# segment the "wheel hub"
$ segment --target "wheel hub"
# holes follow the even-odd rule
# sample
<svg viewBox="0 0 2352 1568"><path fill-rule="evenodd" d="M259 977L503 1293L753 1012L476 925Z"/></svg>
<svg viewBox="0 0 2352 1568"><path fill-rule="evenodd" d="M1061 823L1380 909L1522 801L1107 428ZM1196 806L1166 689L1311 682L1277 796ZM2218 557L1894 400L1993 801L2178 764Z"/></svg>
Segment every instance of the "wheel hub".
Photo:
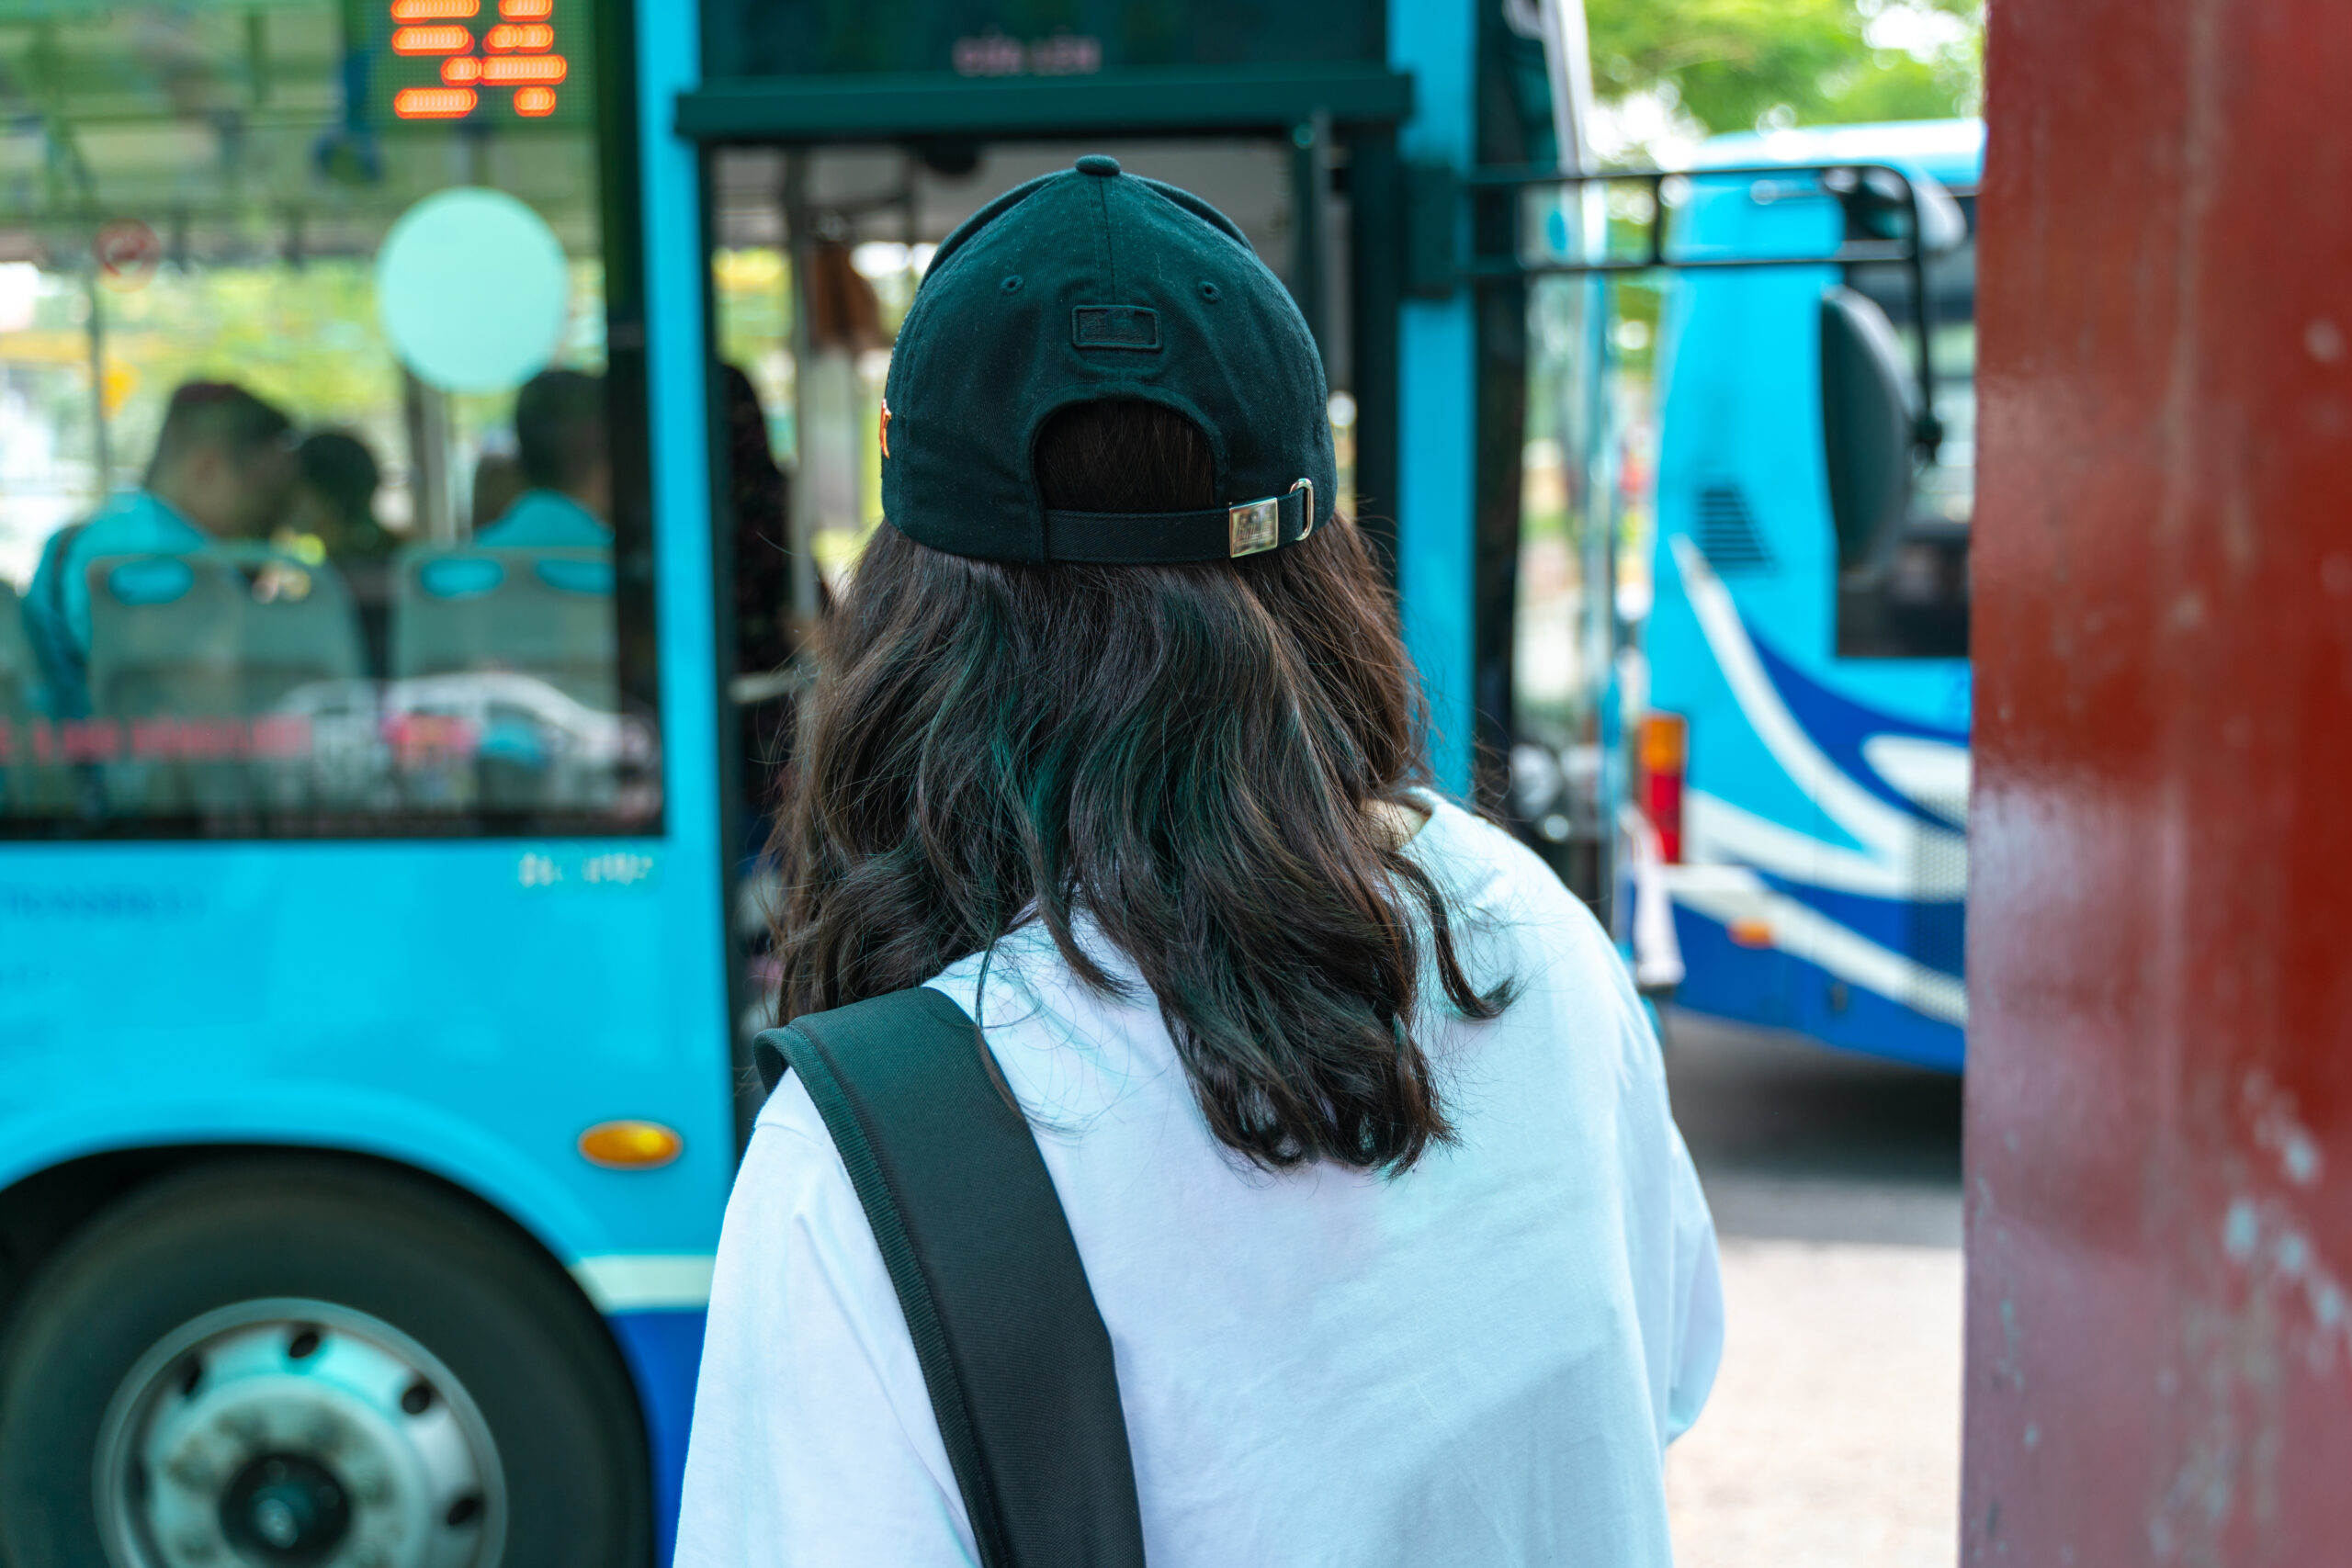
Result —
<svg viewBox="0 0 2352 1568"><path fill-rule="evenodd" d="M377 1318L322 1302L249 1302L203 1317L166 1337L131 1371L109 1408L97 1452L99 1519L115 1568L493 1568L503 1544L503 1480L487 1427L464 1389L431 1352Z"/></svg>
<svg viewBox="0 0 2352 1568"><path fill-rule="evenodd" d="M334 1472L300 1454L268 1453L249 1461L222 1493L220 1507L221 1533L243 1554L268 1562L308 1565L325 1562L350 1529L350 1501Z"/></svg>

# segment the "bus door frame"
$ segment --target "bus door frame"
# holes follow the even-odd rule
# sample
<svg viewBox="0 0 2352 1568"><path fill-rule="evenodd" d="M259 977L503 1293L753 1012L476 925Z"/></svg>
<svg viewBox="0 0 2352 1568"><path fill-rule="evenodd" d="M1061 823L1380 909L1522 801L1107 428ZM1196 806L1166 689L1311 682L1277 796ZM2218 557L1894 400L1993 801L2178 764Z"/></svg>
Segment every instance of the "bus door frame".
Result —
<svg viewBox="0 0 2352 1568"><path fill-rule="evenodd" d="M1322 215L1335 145L1346 146L1352 228L1350 263L1353 394L1359 409L1356 493L1378 499L1396 496L1396 321L1405 293L1405 192L1395 132L1415 107L1412 75L1369 64L1283 70L1262 68L1152 70L1063 78L944 79L898 75L748 78L712 84L677 95L675 129L705 156L722 146L869 143L951 136L982 141L1062 140L1089 135L1125 139L1256 135L1290 141L1296 188L1304 194L1300 279L1288 280L1320 347L1328 344L1330 322L1321 281ZM1367 523L1393 557L1394 519L1383 514Z"/></svg>
<svg viewBox="0 0 2352 1568"><path fill-rule="evenodd" d="M714 244L711 158L726 146L813 147L953 137L978 141L1252 136L1290 142L1302 242L1289 284L1329 368L1329 307L1324 293L1326 217L1336 146L1348 150L1351 390L1356 403L1354 488L1362 524L1393 584L1396 559L1400 373L1399 325L1408 268L1405 179L1396 132L1414 111L1414 77L1380 64L1290 69L1159 69L1064 78L958 79L890 74L745 78L706 84L676 95L674 132L694 146L700 190L699 280L708 407L718 409L718 314L708 265ZM735 923L748 816L741 792L737 725L729 693L734 653L731 492L724 437L716 420L708 421L714 649L718 693L721 842L729 847L724 869L730 1037L741 1058L741 1010L750 998ZM738 1145L747 1143L758 1105L748 1057L736 1061Z"/></svg>

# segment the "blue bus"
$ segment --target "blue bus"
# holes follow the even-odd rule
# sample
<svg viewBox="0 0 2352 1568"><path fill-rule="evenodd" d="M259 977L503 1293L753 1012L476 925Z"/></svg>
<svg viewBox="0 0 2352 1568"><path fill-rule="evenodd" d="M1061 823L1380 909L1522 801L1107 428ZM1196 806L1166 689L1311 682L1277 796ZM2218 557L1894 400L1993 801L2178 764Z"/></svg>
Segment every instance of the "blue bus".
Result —
<svg viewBox="0 0 2352 1568"><path fill-rule="evenodd" d="M586 1566L667 1560L717 1231L749 1113L742 1050L763 1019L759 828L797 680L792 649L876 521L872 432L890 336L933 245L963 217L1018 180L1101 150L1226 206L1296 293L1325 350L1353 503L1391 554L1455 789L1470 782L1474 308L1466 289L1408 288L1408 165L1476 162L1480 102L1503 94L1512 126L1541 126L1544 50L1510 8L1335 0L1278 7L832 6L808 0L273 0L107 6L0 1L0 1562L156 1568L269 1562Z"/></svg>
<svg viewBox="0 0 2352 1568"><path fill-rule="evenodd" d="M1645 633L1649 712L1639 733L1643 806L1658 840L1684 975L1674 999L1700 1013L1797 1031L1830 1044L1956 1071L1962 1062L1966 1005L1962 972L1970 685L1967 556L1973 464L1973 214L1984 129L1974 121L1849 127L1716 138L1696 162L1680 222L1684 254L1823 255L1854 232L1858 203L1821 183L1820 164L1886 164L1933 197L1950 232L1923 224L1933 437L1895 480L1895 511L1875 530L1842 525L1825 446L1825 315L1833 306L1875 321L1889 350L1916 366L1921 317L1907 268L1873 263L1680 271L1669 287L1662 344L1653 606ZM1788 164L1792 174L1707 177L1710 166Z"/></svg>

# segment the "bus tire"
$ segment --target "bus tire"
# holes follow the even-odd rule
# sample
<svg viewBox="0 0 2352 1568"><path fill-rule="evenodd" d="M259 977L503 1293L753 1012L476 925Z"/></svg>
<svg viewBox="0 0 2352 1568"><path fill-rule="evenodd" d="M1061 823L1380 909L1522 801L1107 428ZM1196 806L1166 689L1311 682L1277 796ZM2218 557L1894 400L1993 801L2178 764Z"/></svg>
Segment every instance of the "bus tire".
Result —
<svg viewBox="0 0 2352 1568"><path fill-rule="evenodd" d="M651 1558L648 1455L637 1401L608 1331L560 1269L527 1240L458 1197L392 1172L311 1158L202 1167L139 1191L102 1214L44 1267L0 1339L0 1561L15 1568L152 1568L261 1560L461 1563L472 1568L640 1568Z"/></svg>

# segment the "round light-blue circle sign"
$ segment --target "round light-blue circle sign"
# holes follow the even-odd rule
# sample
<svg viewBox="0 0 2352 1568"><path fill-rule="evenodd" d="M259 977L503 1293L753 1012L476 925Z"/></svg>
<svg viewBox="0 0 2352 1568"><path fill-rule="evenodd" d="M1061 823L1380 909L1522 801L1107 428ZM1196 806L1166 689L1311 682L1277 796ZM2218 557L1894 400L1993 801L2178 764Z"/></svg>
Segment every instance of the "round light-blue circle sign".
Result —
<svg viewBox="0 0 2352 1568"><path fill-rule="evenodd" d="M457 186L416 201L394 224L377 256L377 312L397 355L422 381L447 391L476 392L512 389L547 366L556 352L569 311L569 272L560 242L547 222L526 204L501 191Z"/></svg>

